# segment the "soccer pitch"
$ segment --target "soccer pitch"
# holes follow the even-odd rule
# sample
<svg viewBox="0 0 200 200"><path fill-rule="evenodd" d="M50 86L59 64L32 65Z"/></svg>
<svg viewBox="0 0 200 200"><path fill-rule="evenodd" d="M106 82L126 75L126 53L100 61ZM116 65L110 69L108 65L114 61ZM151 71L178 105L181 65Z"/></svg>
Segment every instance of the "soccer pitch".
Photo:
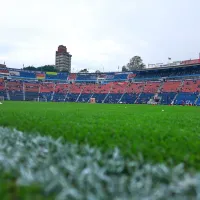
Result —
<svg viewBox="0 0 200 200"><path fill-rule="evenodd" d="M168 106L132 105L128 105L92 104L68 103L43 103L21 102L5 102L0 108L0 125L6 127L12 127L22 131L37 133L44 135L49 135L57 138L62 137L67 141L82 144L86 143L92 146L98 147L104 150L113 149L117 147L122 151L125 156L130 156L140 153L148 160L155 162L167 162L170 158L176 163L184 162L188 167L200 168L200 157L197 153L200 149L200 142L199 138L200 134L200 107Z"/></svg>
<svg viewBox="0 0 200 200"><path fill-rule="evenodd" d="M145 163L150 163L154 166L159 164L163 164L171 169L178 164L183 163L187 172L193 170L198 173L200 166L200 127L199 123L200 117L200 108L187 106L154 106L150 105L96 104L64 103L49 103L27 102L4 102L0 107L0 127L15 128L31 138L39 133L41 135L47 137L51 136L56 142L58 138L63 137L62 144L66 142L72 145L76 145L76 148L85 148L85 145L89 145L92 148L96 149L108 159L106 156L110 151L116 153L115 147L119 149L121 157L129 162L139 160ZM124 170L118 172L118 176L127 174L131 176L131 172L127 172L125 168ZM105 196L97 199L113 198L113 196ZM82 153L83 150L78 149L74 154ZM102 166L107 162L102 157ZM124 196L120 199L129 199ZM130 192L124 192L128 195ZM78 199L78 195L77 197L73 199Z"/></svg>

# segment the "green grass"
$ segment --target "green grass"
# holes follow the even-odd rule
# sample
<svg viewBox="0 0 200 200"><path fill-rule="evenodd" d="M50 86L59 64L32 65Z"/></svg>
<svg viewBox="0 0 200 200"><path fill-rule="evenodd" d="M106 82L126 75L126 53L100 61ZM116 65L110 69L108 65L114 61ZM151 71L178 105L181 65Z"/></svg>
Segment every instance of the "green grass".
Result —
<svg viewBox="0 0 200 200"><path fill-rule="evenodd" d="M139 153L143 154L145 160L155 163L177 164L183 162L187 168L200 169L200 107L166 106L132 105L85 104L67 103L47 103L25 102L4 102L0 107L0 126L17 128L18 130L36 133L37 132L43 135L50 135L56 138L61 136L67 141L82 144L90 144L91 146L98 147L103 151L114 149L117 145L125 157L129 158Z"/></svg>
<svg viewBox="0 0 200 200"><path fill-rule="evenodd" d="M13 178L6 175L1 175L0 178L0 195L2 200L18 200L16 199L25 200L45 200L43 199L51 200L55 199L54 195L49 196L45 195L43 191L37 186L25 187L21 186L20 188L16 183L16 180Z"/></svg>

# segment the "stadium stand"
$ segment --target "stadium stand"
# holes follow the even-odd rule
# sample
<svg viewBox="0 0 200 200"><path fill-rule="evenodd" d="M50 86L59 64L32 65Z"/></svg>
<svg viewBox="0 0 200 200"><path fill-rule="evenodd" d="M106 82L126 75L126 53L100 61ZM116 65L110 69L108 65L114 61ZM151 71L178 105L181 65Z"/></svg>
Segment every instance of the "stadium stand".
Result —
<svg viewBox="0 0 200 200"><path fill-rule="evenodd" d="M128 76L128 73L115 73L114 78L114 80L118 81L119 80L125 80L123 81L127 80Z"/></svg>
<svg viewBox="0 0 200 200"><path fill-rule="evenodd" d="M66 99L67 102L76 102L83 89L83 85L80 83L72 83L71 85L70 83L69 89L70 87L69 92L67 96Z"/></svg>
<svg viewBox="0 0 200 200"><path fill-rule="evenodd" d="M0 96L5 97L3 98L8 100L6 93L5 83L3 78L0 78Z"/></svg>
<svg viewBox="0 0 200 200"><path fill-rule="evenodd" d="M60 83L56 83L54 87L55 87L53 98L53 101L60 102L64 102L66 98L67 93L68 95L69 89L69 84Z"/></svg>
<svg viewBox="0 0 200 200"><path fill-rule="evenodd" d="M184 84L182 88L182 92L200 92L200 80L186 80L185 79Z"/></svg>
<svg viewBox="0 0 200 200"><path fill-rule="evenodd" d="M25 96L25 100L29 101L33 101L38 99L39 95L39 91L40 85L39 86L38 82L31 82L25 81L24 84Z"/></svg>
<svg viewBox="0 0 200 200"><path fill-rule="evenodd" d="M158 90L159 93L160 101L161 104L168 105L172 104L173 101L175 97L181 88L182 81L178 80L170 80L163 82L163 86L162 84L159 92Z"/></svg>
<svg viewBox="0 0 200 200"><path fill-rule="evenodd" d="M25 78L30 78L35 79L36 77L36 73L35 72L27 71L20 71L20 77Z"/></svg>
<svg viewBox="0 0 200 200"><path fill-rule="evenodd" d="M46 72L46 80L58 80L62 81L60 80L66 81L68 77L68 74L67 73L63 73L51 72Z"/></svg>
<svg viewBox="0 0 200 200"><path fill-rule="evenodd" d="M152 93L141 93L138 97L135 103L138 104L147 104L150 99L153 98L154 94Z"/></svg>
<svg viewBox="0 0 200 200"><path fill-rule="evenodd" d="M174 100L174 104L179 105L194 105L195 101L196 100L198 96L197 93L190 93L190 92L188 93L184 92L180 92L176 97L175 102Z"/></svg>
<svg viewBox="0 0 200 200"><path fill-rule="evenodd" d="M68 80L76 80L76 78L77 74L73 73L71 73L70 75L69 73Z"/></svg>
<svg viewBox="0 0 200 200"><path fill-rule="evenodd" d="M198 98L196 102L195 101L195 105L200 106L200 97L198 95Z"/></svg>
<svg viewBox="0 0 200 200"><path fill-rule="evenodd" d="M86 83L88 84L82 85L82 91L80 96L77 101L80 102L89 102L90 98L93 96L95 89L97 86L95 83L90 84Z"/></svg>
<svg viewBox="0 0 200 200"><path fill-rule="evenodd" d="M14 69L0 69L0 96L3 96L6 100L21 101L44 101L67 102L90 102L90 98L95 98L97 103L113 103L138 104L155 103L168 105L172 104L179 105L200 105L200 60L195 60L192 65L193 60L182 62L181 66L171 67L167 67L130 72L89 73L74 73L40 72L36 72Z"/></svg>
<svg viewBox="0 0 200 200"><path fill-rule="evenodd" d="M160 100L160 104L166 105L170 105L175 97L176 95L176 93L174 92L163 92L159 94Z"/></svg>
<svg viewBox="0 0 200 200"><path fill-rule="evenodd" d="M136 82L134 83L129 83L126 90L127 93L136 93L137 94L142 92L144 88L145 82Z"/></svg>
<svg viewBox="0 0 200 200"><path fill-rule="evenodd" d="M158 90L161 84L161 82L146 82L144 86L143 92L146 93L153 93L153 94L157 92L158 92Z"/></svg>
<svg viewBox="0 0 200 200"><path fill-rule="evenodd" d="M123 94L124 93L127 86L127 83L125 82L113 82L113 84L110 90L110 93L115 94L119 94L117 93Z"/></svg>
<svg viewBox="0 0 200 200"><path fill-rule="evenodd" d="M189 76L200 75L200 69L198 65L194 65L192 66L185 66L174 68L175 67L170 67L151 69L143 70L137 73L137 78L145 79L152 78L170 77L177 77L175 78L182 76Z"/></svg>
<svg viewBox="0 0 200 200"><path fill-rule="evenodd" d="M181 81L166 81L166 83L165 81L161 90L163 92L178 92L181 85Z"/></svg>
<svg viewBox="0 0 200 200"><path fill-rule="evenodd" d="M194 105L196 100L197 100L199 91L200 91L200 80L184 80L183 85L181 88L180 92L177 95L175 99L174 104L179 105Z"/></svg>
<svg viewBox="0 0 200 200"><path fill-rule="evenodd" d="M115 79L114 80L115 74L116 73L106 73L105 79L108 81L114 81Z"/></svg>
<svg viewBox="0 0 200 200"><path fill-rule="evenodd" d="M39 97L40 101L51 101L53 100L53 96L55 88L56 85L53 83L43 82L45 83L41 83L40 88Z"/></svg>
<svg viewBox="0 0 200 200"><path fill-rule="evenodd" d="M135 102L139 95L135 93L126 93L121 97L121 101L120 102L127 104L131 104L135 103Z"/></svg>
<svg viewBox="0 0 200 200"><path fill-rule="evenodd" d="M121 98L123 93L125 92L127 85L127 83L125 82L113 82L112 86L111 84L110 86L110 90L108 95L104 102L105 103L117 103L119 102ZM127 78L127 75L126 76Z"/></svg>
<svg viewBox="0 0 200 200"><path fill-rule="evenodd" d="M97 79L97 74L83 73L79 73L81 74L77 74L76 81L79 81L84 82L82 81L89 82L96 81Z"/></svg>
<svg viewBox="0 0 200 200"><path fill-rule="evenodd" d="M5 75L9 75L9 70L7 69L0 69L0 74Z"/></svg>
<svg viewBox="0 0 200 200"><path fill-rule="evenodd" d="M24 99L23 86L23 82L18 80L10 80L8 81L7 82L7 89L9 93L10 100L21 101L25 100Z"/></svg>

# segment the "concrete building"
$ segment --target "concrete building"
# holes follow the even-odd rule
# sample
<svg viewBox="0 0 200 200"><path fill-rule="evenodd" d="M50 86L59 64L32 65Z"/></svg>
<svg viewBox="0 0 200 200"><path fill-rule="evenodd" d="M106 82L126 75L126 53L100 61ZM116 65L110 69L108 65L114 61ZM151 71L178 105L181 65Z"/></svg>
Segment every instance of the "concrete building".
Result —
<svg viewBox="0 0 200 200"><path fill-rule="evenodd" d="M57 52L56 50L56 59L55 66L57 70L62 71L66 71L71 72L71 59L72 55L68 52L67 53L67 49L66 46L61 45L58 48Z"/></svg>
<svg viewBox="0 0 200 200"><path fill-rule="evenodd" d="M0 64L0 68L6 68L5 62L4 64Z"/></svg>

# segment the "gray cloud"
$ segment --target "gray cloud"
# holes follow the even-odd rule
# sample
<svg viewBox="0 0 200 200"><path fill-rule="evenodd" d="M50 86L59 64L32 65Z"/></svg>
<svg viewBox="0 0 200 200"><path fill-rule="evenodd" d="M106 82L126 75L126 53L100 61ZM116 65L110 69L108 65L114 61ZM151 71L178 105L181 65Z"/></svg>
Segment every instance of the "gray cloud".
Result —
<svg viewBox="0 0 200 200"><path fill-rule="evenodd" d="M0 31L0 62L6 61L9 67L21 67L23 63L26 65L34 65L39 66L45 64L53 64L55 59L55 50L59 44L64 44L72 54L72 67L75 71L82 68L82 66L95 70L104 67L105 71L117 70L117 67L127 63L130 58L135 55L140 55L146 64L151 63L166 62L168 57L172 57L173 60L181 60L195 58L198 56L200 40L199 35L200 30L198 24L200 17L199 9L200 3L198 0L123 0L56 0L37 0L33 1L19 0L6 0L1 3L0 22L1 26Z"/></svg>

